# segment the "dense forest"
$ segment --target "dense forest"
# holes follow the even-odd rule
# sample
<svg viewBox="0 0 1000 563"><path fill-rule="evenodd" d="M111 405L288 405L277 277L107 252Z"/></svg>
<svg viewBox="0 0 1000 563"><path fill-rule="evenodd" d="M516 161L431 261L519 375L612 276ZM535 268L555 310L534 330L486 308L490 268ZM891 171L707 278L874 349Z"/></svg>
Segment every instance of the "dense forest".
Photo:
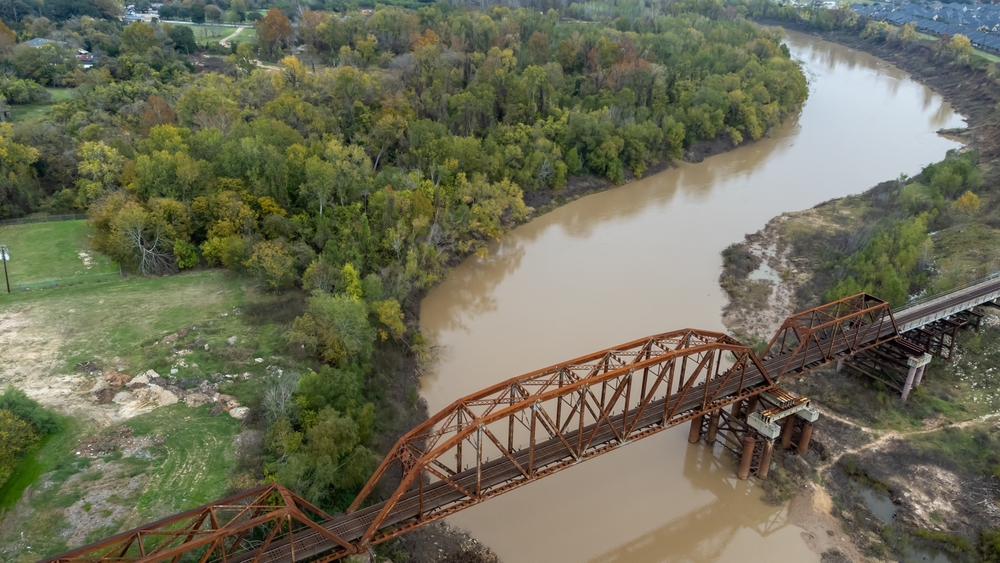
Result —
<svg viewBox="0 0 1000 563"><path fill-rule="evenodd" d="M600 176L619 184L703 141L736 143L759 138L805 101L805 77L777 36L705 0L671 4L652 18L619 18L603 23L565 19L556 12L498 7L482 12L442 2L413 11L383 6L370 13L303 10L292 20L276 7L256 18L256 42L234 45L224 59L197 54L190 26L119 22L83 15L53 25L42 17L22 17L0 28L0 53L5 71L0 87L9 105L46 99L49 86L72 87L73 95L40 120L0 124L1 216L86 210L97 232L93 245L137 275L168 274L192 268L220 266L258 279L270 292L303 289L308 301L286 336L289 350L325 366L296 380L286 378L261 391L258 419L266 431L264 459L247 480L278 479L327 509L344 508L376 462L378 424L368 379L386 342L417 352L423 343L402 312L407 299L430 287L456 259L479 252L530 213L523 200L525 192L561 190L580 175ZM98 55L97 65L84 71L71 55L79 47ZM35 47L23 42L40 35L58 41Z"/></svg>

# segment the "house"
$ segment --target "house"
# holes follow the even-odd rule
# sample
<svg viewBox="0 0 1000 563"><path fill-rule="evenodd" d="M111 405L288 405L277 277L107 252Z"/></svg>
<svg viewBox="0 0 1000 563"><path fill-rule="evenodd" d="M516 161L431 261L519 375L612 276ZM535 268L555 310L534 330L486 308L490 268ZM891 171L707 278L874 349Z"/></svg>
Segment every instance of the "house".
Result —
<svg viewBox="0 0 1000 563"><path fill-rule="evenodd" d="M75 57L81 64L83 69L88 69L93 67L95 59L93 54L86 50L82 49L78 49Z"/></svg>
<svg viewBox="0 0 1000 563"><path fill-rule="evenodd" d="M25 45L36 48L41 47L47 44L66 45L66 42L62 41L57 41L45 38L35 38L28 41L24 42Z"/></svg>

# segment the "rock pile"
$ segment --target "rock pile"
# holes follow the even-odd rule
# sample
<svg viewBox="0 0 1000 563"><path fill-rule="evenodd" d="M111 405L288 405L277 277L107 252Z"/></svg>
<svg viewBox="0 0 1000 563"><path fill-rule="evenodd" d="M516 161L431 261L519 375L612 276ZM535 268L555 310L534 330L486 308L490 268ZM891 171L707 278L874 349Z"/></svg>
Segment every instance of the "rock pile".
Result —
<svg viewBox="0 0 1000 563"><path fill-rule="evenodd" d="M106 370L90 390L97 404L114 403L133 410L154 408L182 402L186 403L188 407L194 408L214 403L213 414L217 415L226 412L235 418L242 419L249 413L249 409L240 405L237 398L218 392L219 381L227 379L248 379L250 374L234 375L229 374L213 376L214 382L204 378L200 382L182 381L161 377L155 370L148 370L134 377L114 370Z"/></svg>

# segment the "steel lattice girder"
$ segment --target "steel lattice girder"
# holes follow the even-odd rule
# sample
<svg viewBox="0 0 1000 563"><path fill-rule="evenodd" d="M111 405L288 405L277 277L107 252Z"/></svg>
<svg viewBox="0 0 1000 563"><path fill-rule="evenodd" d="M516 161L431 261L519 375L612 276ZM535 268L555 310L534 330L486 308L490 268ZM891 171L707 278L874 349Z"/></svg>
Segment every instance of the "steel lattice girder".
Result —
<svg viewBox="0 0 1000 563"><path fill-rule="evenodd" d="M848 356L881 343L891 341L900 336L888 303L866 294L859 294L790 316L782 325L762 355L762 360L776 382L787 376L802 372L841 357Z"/></svg>
<svg viewBox="0 0 1000 563"><path fill-rule="evenodd" d="M357 510L395 463L401 464L405 477L367 529L362 541L376 541L441 517L627 443L773 386L762 365L747 347L721 333L685 329L641 339L521 376L458 400L402 438L365 487L350 510Z"/></svg>
<svg viewBox="0 0 1000 563"><path fill-rule="evenodd" d="M321 527L318 522L329 520L330 516L280 485L273 484L252 489L121 534L58 556L47 559L40 563L151 563L180 560L183 555L185 561L238 561L252 558L254 554L273 545L290 543L298 532L317 532L324 540L353 551L352 545Z"/></svg>

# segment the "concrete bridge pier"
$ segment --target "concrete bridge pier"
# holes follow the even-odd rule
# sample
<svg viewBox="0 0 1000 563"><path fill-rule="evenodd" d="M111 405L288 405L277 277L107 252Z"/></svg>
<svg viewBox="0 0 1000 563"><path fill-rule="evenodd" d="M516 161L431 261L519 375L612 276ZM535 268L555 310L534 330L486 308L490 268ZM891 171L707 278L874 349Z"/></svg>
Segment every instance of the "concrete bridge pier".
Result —
<svg viewBox="0 0 1000 563"><path fill-rule="evenodd" d="M930 363L932 357L929 353L919 357L912 357L908 358L907 363L909 370L907 376L906 381L902 390L901 402L905 403L909 394L914 386L915 381L917 386L921 380L925 366Z"/></svg>

